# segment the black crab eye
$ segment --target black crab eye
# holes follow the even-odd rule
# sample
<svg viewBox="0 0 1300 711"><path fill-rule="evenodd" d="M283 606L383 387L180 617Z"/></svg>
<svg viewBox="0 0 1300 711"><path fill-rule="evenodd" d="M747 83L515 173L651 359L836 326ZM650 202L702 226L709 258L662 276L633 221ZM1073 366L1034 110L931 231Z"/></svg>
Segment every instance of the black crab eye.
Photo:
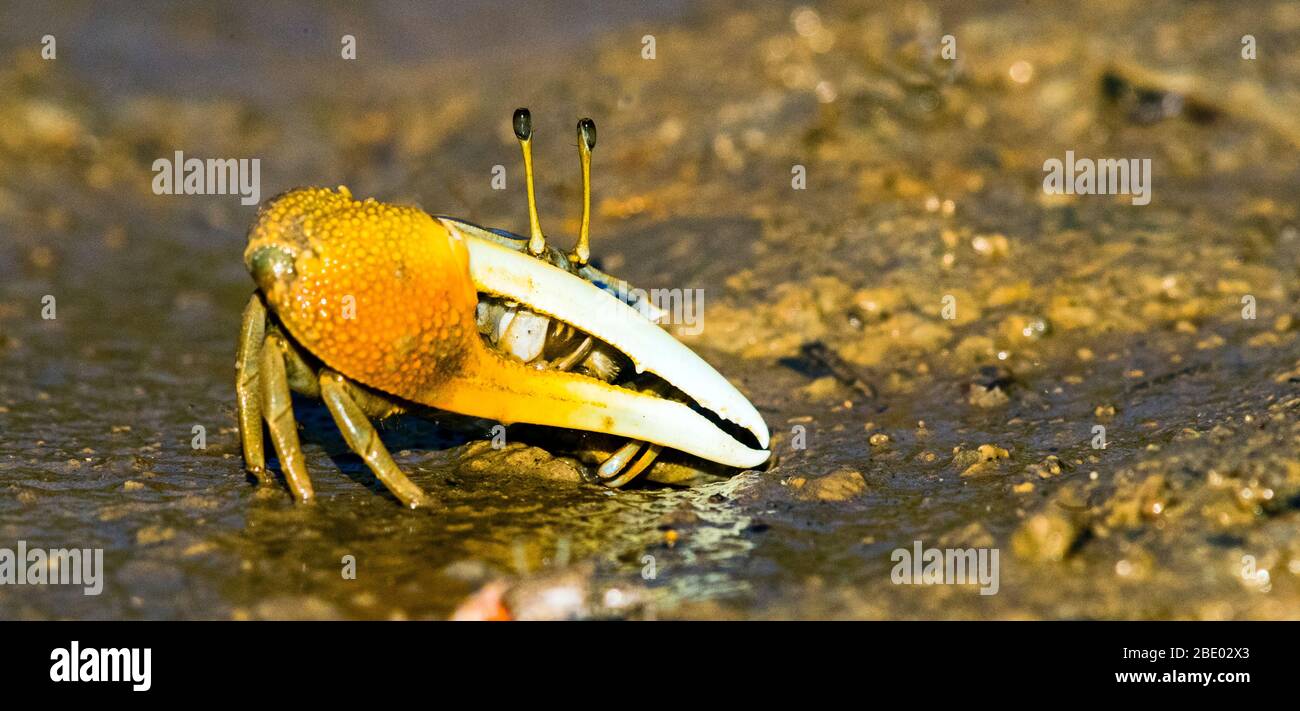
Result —
<svg viewBox="0 0 1300 711"><path fill-rule="evenodd" d="M527 108L519 108L514 112L513 121L513 127L515 134L519 140L530 140L532 133L531 115Z"/></svg>
<svg viewBox="0 0 1300 711"><path fill-rule="evenodd" d="M579 138L585 145L588 151L594 150L596 143L596 127L592 118L583 118L578 122L577 129Z"/></svg>

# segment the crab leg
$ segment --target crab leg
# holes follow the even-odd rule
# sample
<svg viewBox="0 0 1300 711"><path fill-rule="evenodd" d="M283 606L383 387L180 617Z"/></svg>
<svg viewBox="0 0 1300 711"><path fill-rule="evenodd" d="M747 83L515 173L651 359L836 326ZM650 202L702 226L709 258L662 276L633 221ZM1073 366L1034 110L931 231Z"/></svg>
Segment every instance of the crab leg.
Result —
<svg viewBox="0 0 1300 711"><path fill-rule="evenodd" d="M607 486L618 488L630 481L653 462L661 449L660 445L651 444L646 446L645 450L628 471L623 471L646 443L634 440L626 443L601 464L597 470L597 476ZM663 396L662 381L656 381L641 391L656 396Z"/></svg>
<svg viewBox="0 0 1300 711"><path fill-rule="evenodd" d="M597 476L603 481L613 479L632 459L643 447L643 442L634 440L626 443L606 459L597 469Z"/></svg>
<svg viewBox="0 0 1300 711"><path fill-rule="evenodd" d="M236 386L238 421L246 469L257 478L260 483L266 483L270 480L265 465L261 403L261 386L260 363L265 334L266 310L260 294L255 293L250 299L244 312L240 334L236 366L237 374Z"/></svg>
<svg viewBox="0 0 1300 711"><path fill-rule="evenodd" d="M435 502L403 473L394 462L362 408L354 399L350 393L354 388L344 377L332 371L324 371L320 377L321 396L348 444L366 463L377 478L407 507L412 509L429 505Z"/></svg>
<svg viewBox="0 0 1300 711"><path fill-rule="evenodd" d="M619 476L602 482L606 486L612 488L620 488L634 479L654 462L663 447L657 444L649 444L635 463Z"/></svg>
<svg viewBox="0 0 1300 711"><path fill-rule="evenodd" d="M291 391L313 398L321 398L320 384L316 372L308 364L299 349L286 338L282 341L285 346L283 350L287 381ZM283 337L282 333L276 333Z"/></svg>
<svg viewBox="0 0 1300 711"><path fill-rule="evenodd" d="M286 371L284 354L287 348L284 338L275 332L266 337L261 356L262 413L266 421L280 461L282 471L296 499L305 502L311 500L314 494L305 466L305 459L299 441L296 422L293 415L291 396Z"/></svg>

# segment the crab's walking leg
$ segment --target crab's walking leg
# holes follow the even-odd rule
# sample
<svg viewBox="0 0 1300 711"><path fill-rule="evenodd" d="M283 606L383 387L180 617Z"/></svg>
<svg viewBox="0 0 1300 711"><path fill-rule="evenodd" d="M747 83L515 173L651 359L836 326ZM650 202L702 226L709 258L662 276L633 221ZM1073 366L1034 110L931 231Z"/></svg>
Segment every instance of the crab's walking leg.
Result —
<svg viewBox="0 0 1300 711"><path fill-rule="evenodd" d="M408 508L416 508L430 505L435 502L403 473L392 459L366 414L351 394L355 390L343 376L331 371L324 371L320 377L321 396L348 444L366 463L378 479Z"/></svg>
<svg viewBox="0 0 1300 711"><path fill-rule="evenodd" d="M631 481L654 462L661 450L662 446L647 443L637 440L629 440L601 464L596 472L601 483L610 488L620 488ZM656 383L645 388L643 392L663 396L663 387ZM646 446L645 450L630 468L624 469L642 447Z"/></svg>
<svg viewBox="0 0 1300 711"><path fill-rule="evenodd" d="M661 448L657 445L650 445L633 467L621 476L619 474L646 443L638 440L630 440L608 457L597 469L598 480L607 486L618 488L629 482L654 461ZM554 367L558 370L569 371L579 363L592 349L593 339L588 335L580 345L567 355L555 362Z"/></svg>
<svg viewBox="0 0 1300 711"><path fill-rule="evenodd" d="M283 351L287 380L290 390L317 400L321 397L319 380L316 373L306 361L298 347L287 339L282 339L284 346ZM276 334L281 336L283 338L283 334Z"/></svg>
<svg viewBox="0 0 1300 711"><path fill-rule="evenodd" d="M244 311L240 334L236 366L237 372L236 388L238 421L246 470L254 475L260 483L268 483L271 479L265 466L261 401L261 375L260 364L266 325L266 310L259 293L254 293Z"/></svg>
<svg viewBox="0 0 1300 711"><path fill-rule="evenodd" d="M661 445L650 443L638 459L624 472L615 478L601 482L606 486L612 488L620 488L633 480L654 462L662 449Z"/></svg>
<svg viewBox="0 0 1300 711"><path fill-rule="evenodd" d="M290 390L286 372L285 357L288 347L283 337L277 333L271 333L266 337L261 356L262 413L268 425L281 465L281 469L295 498L304 502L311 500L315 495L305 467L305 458L301 448L297 432L297 425L293 415Z"/></svg>
<svg viewBox="0 0 1300 711"><path fill-rule="evenodd" d="M597 476L604 482L617 476L627 465L642 447L645 443L638 440L632 440L627 442L604 461L597 469Z"/></svg>

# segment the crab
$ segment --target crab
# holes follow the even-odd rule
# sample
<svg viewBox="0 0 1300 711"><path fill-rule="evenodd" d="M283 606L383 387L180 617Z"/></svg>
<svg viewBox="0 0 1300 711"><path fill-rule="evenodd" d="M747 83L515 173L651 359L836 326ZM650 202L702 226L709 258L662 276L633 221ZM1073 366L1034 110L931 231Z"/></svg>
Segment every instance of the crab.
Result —
<svg viewBox="0 0 1300 711"><path fill-rule="evenodd" d="M257 286L244 311L238 348L236 390L239 428L246 469L261 483L274 480L266 467L263 421L279 458L280 470L296 501L314 499L294 416L291 393L322 400L347 443L402 505L417 509L438 503L399 470L370 420L440 410L483 419L612 434L627 440L596 469L591 480L616 488L634 480L666 447L732 468L755 468L769 459L769 432L757 410L728 380L658 325L655 307L628 296L639 292L590 264L590 162L597 132L591 119L580 120L577 129L584 198L581 232L575 248L567 254L549 245L539 225L533 181L531 116L520 108L512 123L524 157L531 231L529 238L409 207L355 199L347 188L297 188L265 202L249 232L244 261Z"/></svg>

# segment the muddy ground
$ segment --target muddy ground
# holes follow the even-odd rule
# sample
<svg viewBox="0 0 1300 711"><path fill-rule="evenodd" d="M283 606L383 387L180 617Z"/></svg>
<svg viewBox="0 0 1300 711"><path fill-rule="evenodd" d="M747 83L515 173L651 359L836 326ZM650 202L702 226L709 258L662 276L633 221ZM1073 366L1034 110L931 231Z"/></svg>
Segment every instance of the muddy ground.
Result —
<svg viewBox="0 0 1300 711"><path fill-rule="evenodd" d="M13 12L0 40L0 546L103 547L108 579L99 597L60 587L0 587L1 618L437 618L495 614L502 599L516 617L744 618L1294 618L1300 615L1300 234L1295 197L1300 181L1300 8L1296 4L1120 3L1074 7L1012 3L901 3L876 9L836 3L670 5L611 14L579 4L547 3L529 19L496 2L471 11L385 2L370 10L65 5ZM703 291L703 330L677 333L750 396L774 431L777 463L768 470L609 491L579 481L579 466L551 433L512 428L505 451L486 445L492 423L449 417L387 421L382 434L404 471L447 504L438 512L404 511L346 448L321 404L296 404L318 502L295 506L284 486L256 487L243 474L234 417L233 364L240 309L253 287L240 258L254 210L235 197L154 195L152 161L173 155L260 158L262 198L299 185L348 185L354 192L523 232L526 227L520 163L507 120L516 105L533 109L543 224L565 245L576 231L580 207L572 122L596 118L594 251L605 268L644 287ZM927 547L997 549L1001 584L993 596L970 585L895 585L891 554L918 541ZM1046 195L1043 161L1078 157L1151 159L1150 205L1122 196ZM357 60L340 58L341 35L358 37ZM41 59L43 34L57 37L57 58ZM495 165L506 166L508 190L492 189ZM1256 58L1243 58L1244 34L1255 38Z"/></svg>

